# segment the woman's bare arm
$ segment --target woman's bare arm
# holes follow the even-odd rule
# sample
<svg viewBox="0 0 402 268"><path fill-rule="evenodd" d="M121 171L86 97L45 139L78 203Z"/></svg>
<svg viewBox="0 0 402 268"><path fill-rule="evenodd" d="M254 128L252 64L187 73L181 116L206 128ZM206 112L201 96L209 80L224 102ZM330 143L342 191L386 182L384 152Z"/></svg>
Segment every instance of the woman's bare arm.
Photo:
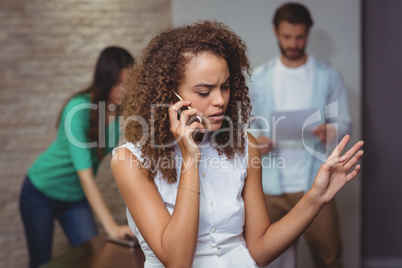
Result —
<svg viewBox="0 0 402 268"><path fill-rule="evenodd" d="M138 169L138 160L128 149L122 148L118 149L112 159L112 170L120 192L138 228L145 240L157 257L165 267L191 267L197 246L199 219L199 164L200 152L192 137L193 132L198 128L203 128L202 124L194 123L187 127L186 121L192 116L200 112L196 109L185 110L178 120L177 112L182 106L190 104L186 101L180 101L169 107L170 130L177 142L182 154L182 165L175 206L171 216L168 211L159 193L153 180L145 169Z"/></svg>
<svg viewBox="0 0 402 268"><path fill-rule="evenodd" d="M251 254L254 259L258 264L263 266L271 262L292 244L304 231L326 203L330 201L343 186L347 182L354 178L358 173L360 169L359 164L355 169L351 169L361 157L364 153L361 151L357 152L363 143L358 142L346 153L347 157L341 157L339 156L350 137L345 137L340 143L334 152L320 169L313 186L287 215L274 224L270 224L268 213L266 209L262 188L261 176L262 172L259 151L252 144L257 144L255 139L249 134L249 140L251 144L249 148L249 161L248 174L243 191L243 197L245 204L246 213L245 230L245 238ZM346 173L350 170L352 170L347 176Z"/></svg>
<svg viewBox="0 0 402 268"><path fill-rule="evenodd" d="M157 257L165 267L191 267L196 248L198 233L199 211L199 194L188 190L179 189L177 195L176 203L173 214L170 215L158 191L154 182L150 177L148 171L144 169L139 169L137 165L137 159L127 148L120 148L116 152L112 159L112 169L117 185L126 204L138 228L145 240ZM198 179L194 179L198 176L198 164L188 166L181 175L180 180L180 187L197 190Z"/></svg>
<svg viewBox="0 0 402 268"><path fill-rule="evenodd" d="M106 205L106 204L96 184L93 174L92 167L87 169L79 170L78 173L80 180L81 185L88 201L93 211L100 221L107 234L113 237L123 238L127 235L133 235L133 233L130 229L128 225L118 225L113 218L113 217Z"/></svg>

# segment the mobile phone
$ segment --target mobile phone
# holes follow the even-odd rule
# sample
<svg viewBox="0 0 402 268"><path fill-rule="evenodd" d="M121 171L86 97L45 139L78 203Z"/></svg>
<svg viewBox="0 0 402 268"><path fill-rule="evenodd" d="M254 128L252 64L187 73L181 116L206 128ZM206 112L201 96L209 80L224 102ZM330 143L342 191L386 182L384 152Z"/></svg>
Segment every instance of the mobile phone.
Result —
<svg viewBox="0 0 402 268"><path fill-rule="evenodd" d="M187 125L189 125L195 121L198 121L199 123L204 125L204 123L201 117L197 115L192 115L187 122ZM198 130L197 130L193 133L193 137L194 141L199 142L201 142L202 139L204 134L202 133ZM182 111L180 112L178 112L178 119L180 119L180 116L181 112L185 110L191 109L191 107L189 106L183 106L180 110ZM179 100L183 100L183 98L177 93L173 91L173 92L175 95Z"/></svg>

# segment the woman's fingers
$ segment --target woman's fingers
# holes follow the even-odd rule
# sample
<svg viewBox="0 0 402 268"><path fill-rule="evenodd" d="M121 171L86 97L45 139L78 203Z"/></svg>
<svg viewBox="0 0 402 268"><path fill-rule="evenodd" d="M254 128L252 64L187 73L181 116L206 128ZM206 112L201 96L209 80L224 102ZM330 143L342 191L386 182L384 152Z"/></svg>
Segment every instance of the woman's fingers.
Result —
<svg viewBox="0 0 402 268"><path fill-rule="evenodd" d="M346 144L349 139L348 135L343 138L329 158L328 158L326 162L329 166L333 166L337 164L342 163L345 170L345 172L347 172L360 160L363 155L363 151L357 151L363 146L364 142L362 141L358 142L341 157L337 156L344 148Z"/></svg>
<svg viewBox="0 0 402 268"><path fill-rule="evenodd" d="M350 139L350 135L345 135L336 147L330 156L330 158L335 156L339 156L343 150Z"/></svg>
<svg viewBox="0 0 402 268"><path fill-rule="evenodd" d="M357 165L353 171L349 173L346 177L346 180L349 181L353 179L353 178L357 176L357 175L360 171L361 167L361 165Z"/></svg>
<svg viewBox="0 0 402 268"><path fill-rule="evenodd" d="M189 117L189 116L193 115L197 113L197 109L189 109L182 111L181 112L182 107L187 106L188 106L192 103L190 101L186 101L182 100L184 101L179 101L170 107L169 106L168 112L170 121L170 125L171 131L174 131L179 129L182 131L178 131L182 134L186 126L186 123Z"/></svg>
<svg viewBox="0 0 402 268"><path fill-rule="evenodd" d="M351 158L344 164L344 168L347 173L360 159L363 155L364 151L362 150L360 150ZM356 151L355 149L353 153L352 156ZM352 149L347 152L349 153ZM362 146L357 147L359 148Z"/></svg>
<svg viewBox="0 0 402 268"><path fill-rule="evenodd" d="M198 122L199 121L195 121L189 125L189 128L191 132L192 133L198 130L198 131L202 131L200 132L205 133L206 131L204 125Z"/></svg>
<svg viewBox="0 0 402 268"><path fill-rule="evenodd" d="M202 114L196 109L194 108L183 111L182 113L181 113L179 122L180 126L183 129L187 127L185 126L189 126L193 124L194 123L198 123L198 119L194 119L194 117ZM191 123L190 121L191 119Z"/></svg>
<svg viewBox="0 0 402 268"><path fill-rule="evenodd" d="M187 106L191 104L191 102L189 101L180 101L178 102L177 102L173 105L169 107L168 112L169 117L170 121L171 129L177 127L177 126L179 123L178 114L181 112L179 111L183 106Z"/></svg>
<svg viewBox="0 0 402 268"><path fill-rule="evenodd" d="M345 154L346 155L352 156L363 146L364 142L363 141L359 141L355 143Z"/></svg>
<svg viewBox="0 0 402 268"><path fill-rule="evenodd" d="M201 118L203 116L198 110L194 108L188 109L181 111L180 110L183 106L187 106L191 103L187 101L180 101L172 105L169 109L169 114L171 129L172 134L177 138L175 139L180 139L183 137L191 137L194 132L198 130L204 133L205 129L204 126L197 121L199 120L192 120L192 118L196 116ZM180 118L178 120L178 113ZM187 124L192 123L189 125Z"/></svg>
<svg viewBox="0 0 402 268"><path fill-rule="evenodd" d="M331 156L326 160L324 164L326 164L327 165L329 169L334 166L340 163L346 162L345 161L348 159L348 155L345 155L341 157L337 156Z"/></svg>

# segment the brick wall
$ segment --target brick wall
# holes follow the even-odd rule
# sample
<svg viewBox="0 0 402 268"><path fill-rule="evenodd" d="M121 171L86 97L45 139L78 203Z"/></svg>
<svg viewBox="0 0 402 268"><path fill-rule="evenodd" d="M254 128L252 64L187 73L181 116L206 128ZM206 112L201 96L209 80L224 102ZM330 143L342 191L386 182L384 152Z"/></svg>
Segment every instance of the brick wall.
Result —
<svg viewBox="0 0 402 268"><path fill-rule="evenodd" d="M26 171L41 151L43 151L56 136L55 121L62 104L73 93L84 88L90 83L96 59L103 48L109 45L118 45L124 47L136 57L150 39L159 31L170 24L170 0L118 0L110 1L104 0L82 1L68 0L60 1L38 0L1 0L0 7L0 191L0 267L27 267L27 252L18 207L18 199L21 186ZM108 167L110 161L110 156L102 162L97 180L108 205L118 222L125 223L124 207ZM67 241L57 224L54 237L53 256L59 255L69 248Z"/></svg>

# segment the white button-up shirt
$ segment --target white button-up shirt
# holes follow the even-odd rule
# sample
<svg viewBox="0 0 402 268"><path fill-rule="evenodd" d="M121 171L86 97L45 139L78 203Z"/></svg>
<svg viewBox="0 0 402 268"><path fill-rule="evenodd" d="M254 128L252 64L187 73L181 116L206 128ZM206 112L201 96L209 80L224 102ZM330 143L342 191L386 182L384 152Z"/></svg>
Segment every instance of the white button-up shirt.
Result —
<svg viewBox="0 0 402 268"><path fill-rule="evenodd" d="M243 232L245 217L244 203L242 196L242 191L247 174L248 142L246 142L246 154L238 156L228 161L224 154L220 156L213 146L208 135L204 135L204 139L199 145L201 153L201 158L199 162L200 186L200 217L197 248L194 260L193 267L217 267L238 268L257 267L249 253L244 241ZM180 149L176 144L175 151L176 168L178 176L175 183L169 184L158 172L154 180L157 188L170 214L172 215L175 205L182 162ZM139 240L142 249L146 257L145 267L163 267L141 235L127 209L127 216L129 225ZM141 161L141 150L131 143L127 143L121 146L130 150Z"/></svg>

